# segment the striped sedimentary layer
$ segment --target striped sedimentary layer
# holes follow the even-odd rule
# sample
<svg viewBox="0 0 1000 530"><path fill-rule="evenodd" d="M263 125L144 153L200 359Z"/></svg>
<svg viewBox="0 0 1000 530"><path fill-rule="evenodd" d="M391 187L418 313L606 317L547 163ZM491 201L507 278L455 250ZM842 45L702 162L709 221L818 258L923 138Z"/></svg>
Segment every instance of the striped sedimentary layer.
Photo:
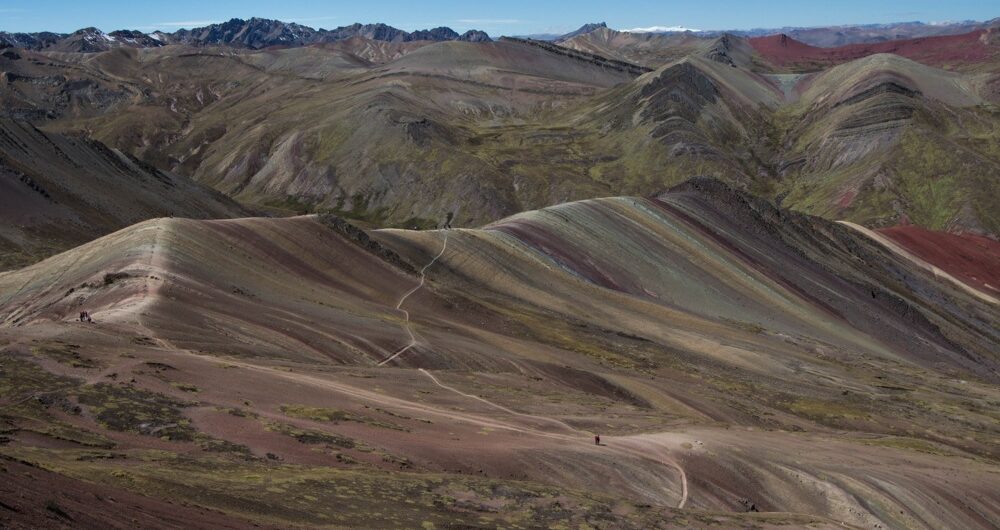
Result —
<svg viewBox="0 0 1000 530"><path fill-rule="evenodd" d="M298 428L350 437L410 462L410 473L476 474L500 482L517 479L562 488L609 491L631 502L719 511L761 510L799 513L860 526L989 528L1000 516L990 492L996 491L997 427L990 403L996 403L998 307L862 233L845 226L782 210L712 179L694 179L654 198L622 197L575 202L517 215L475 230L359 232L338 221L316 217L206 221L162 218L137 225L18 271L0 274L0 332L13 343L64 336L88 346L118 375L145 359L177 367L169 376L199 389L199 405L186 414L196 428L247 447L256 456L277 453L294 465L344 466L349 464L264 428L259 421L220 412L236 405L270 421L286 421L288 403L357 411L387 410L404 431L345 422L299 421ZM148 374L132 372L138 386L165 392L184 392ZM89 327L70 322L84 308L98 323ZM599 432L607 446L593 446L592 432ZM412 340L414 345L379 367Z"/></svg>

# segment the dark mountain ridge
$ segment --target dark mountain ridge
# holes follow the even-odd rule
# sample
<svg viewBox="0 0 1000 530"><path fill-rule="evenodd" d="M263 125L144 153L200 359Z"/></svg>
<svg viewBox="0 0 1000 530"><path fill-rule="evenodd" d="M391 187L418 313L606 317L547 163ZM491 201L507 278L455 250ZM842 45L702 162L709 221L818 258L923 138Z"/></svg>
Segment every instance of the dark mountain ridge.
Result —
<svg viewBox="0 0 1000 530"><path fill-rule="evenodd" d="M220 45L252 49L260 49L274 46L295 47L339 41L359 36L383 42L451 41L488 42L492 40L484 31L474 29L461 34L446 26L409 32L382 23L368 24L357 23L328 30L317 29L291 22L254 17L247 20L236 18L220 23L189 29L180 29L172 33L154 32L148 34L135 30L121 30L105 33L95 27L84 28L70 34L46 32L32 33L14 33L0 32L0 48L13 47L34 50L46 50L90 53L123 47L142 48L157 47L169 44L181 44L193 46L213 46Z"/></svg>

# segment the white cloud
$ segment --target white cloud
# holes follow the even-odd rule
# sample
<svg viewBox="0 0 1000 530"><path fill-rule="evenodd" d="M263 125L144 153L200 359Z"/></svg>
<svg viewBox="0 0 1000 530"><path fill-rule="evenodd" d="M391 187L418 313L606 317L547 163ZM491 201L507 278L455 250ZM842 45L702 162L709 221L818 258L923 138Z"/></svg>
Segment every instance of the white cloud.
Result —
<svg viewBox="0 0 1000 530"><path fill-rule="evenodd" d="M699 32L703 30L693 28L689 28L681 26L651 26L649 27L643 27L618 30L620 31L634 33L655 33L678 32L686 32L684 31Z"/></svg>
<svg viewBox="0 0 1000 530"><path fill-rule="evenodd" d="M522 24L526 22L518 19L458 19L454 21L462 24L489 25L516 24Z"/></svg>

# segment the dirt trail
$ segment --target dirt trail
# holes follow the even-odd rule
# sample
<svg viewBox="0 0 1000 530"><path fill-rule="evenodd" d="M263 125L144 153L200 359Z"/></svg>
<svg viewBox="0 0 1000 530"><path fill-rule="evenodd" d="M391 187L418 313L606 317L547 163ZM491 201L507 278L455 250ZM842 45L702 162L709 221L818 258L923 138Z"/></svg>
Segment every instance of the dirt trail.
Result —
<svg viewBox="0 0 1000 530"><path fill-rule="evenodd" d="M431 373L423 369L418 370L429 377L436 385L449 391L476 400L513 415L559 424L562 428L571 430L574 434L555 433L482 416L474 413L461 412L393 397L341 383L301 373L287 372L226 357L226 364L265 373L278 378L323 388L388 408L411 411L466 422L485 427L516 432L528 435L552 439L592 449L592 433L575 428L557 419L517 412L477 396L465 393L442 383ZM675 469L680 476L682 491L677 508L684 508L688 499L688 485L685 471L678 463L668 458L650 456L664 450L663 446L643 437L604 438L610 443L603 444L604 450L653 462ZM216 364L220 358L196 353L181 349L184 353Z"/></svg>
<svg viewBox="0 0 1000 530"><path fill-rule="evenodd" d="M552 424L571 434L551 432L498 419L413 402L302 373L287 372L230 358L226 360L227 364L259 372L265 372L274 377L328 389L351 397L387 407L468 422L486 427L522 433L527 435L554 439L592 449L592 433L578 429L559 419L522 413L444 384L428 371L421 368L420 372L427 376L436 385L449 391L480 402L516 417L527 418ZM672 460L650 456L664 447L640 438L623 437L615 440L622 444L605 448L611 452L651 461L674 468L681 475L682 493L678 508L684 508L688 497L688 487L686 475L682 467ZM136 317L135 323L164 348L212 362L218 362L219 357L203 355L175 346L168 340L159 336L143 322L142 316L148 304L154 303L154 295L158 287L147 286L140 296L140 303L132 308ZM403 295L395 307L406 316L406 327L411 339L410 343L378 364L385 365L415 345L416 339L409 326L409 312L401 308L406 299L423 287L426 281L425 272L445 253L449 234L445 232L442 248L420 271L421 278L419 284ZM163 259L159 254L159 237L156 237L150 257L150 268L160 264L161 273L165 273Z"/></svg>
<svg viewBox="0 0 1000 530"><path fill-rule="evenodd" d="M678 471L681 478L682 490L681 499L677 507L684 508L688 498L688 487L686 474L683 468L675 462L667 459L661 460L648 456L656 446L641 438L626 437L614 440L620 440L626 444L622 446L609 447L608 451L654 461L673 468ZM463 396L476 400L513 415L541 420L556 424L565 429L585 435L582 439L576 436L566 437L567 441L580 442L589 445L589 440L592 433L575 428L560 420L553 418L517 412L501 405L491 402L481 397L463 392L440 382L435 376L421 367L419 371L428 377L438 386ZM535 433L544 432L529 429Z"/></svg>
<svg viewBox="0 0 1000 530"><path fill-rule="evenodd" d="M47 287L41 288L35 298L40 299L52 292L66 274L86 258L98 253L111 244L106 238L97 240L85 251L78 251L71 262L60 267L60 272L49 280ZM28 303L15 309L0 319L0 324L15 320L19 317L23 318L32 313L37 313L48 306L34 308ZM13 291L3 302L0 307L6 306L26 288L33 280L32 275L26 275L25 279L17 290ZM65 252L51 257L36 264L30 265L23 270L36 266L45 261L55 259L60 259ZM7 271L13 273L18 271Z"/></svg>
<svg viewBox="0 0 1000 530"><path fill-rule="evenodd" d="M885 236L862 226L846 221L837 221L838 223L853 229L874 240L891 251L928 271L938 279L944 279L975 297L987 302L1000 305L1000 300L955 277L949 273L926 261Z"/></svg>
<svg viewBox="0 0 1000 530"><path fill-rule="evenodd" d="M405 328L410 338L410 342L405 346L397 351L389 357L378 363L378 366L382 366L392 361L416 345L417 341L410 324L410 315L408 311L401 308L406 299L424 286L426 279L426 270L434 264L443 254L447 248L448 236L448 232L445 230L443 244L439 253L432 258L420 271L420 280L417 286L404 294L396 305L395 309L402 312L405 318Z"/></svg>
<svg viewBox="0 0 1000 530"><path fill-rule="evenodd" d="M512 415L540 420L558 425L562 428L573 432L580 433L590 434L575 428L560 420L553 418L523 413L518 412L475 395L462 392L450 386L441 383L435 376L425 369L421 368L417 370L430 378L436 385L463 396L474 399Z"/></svg>

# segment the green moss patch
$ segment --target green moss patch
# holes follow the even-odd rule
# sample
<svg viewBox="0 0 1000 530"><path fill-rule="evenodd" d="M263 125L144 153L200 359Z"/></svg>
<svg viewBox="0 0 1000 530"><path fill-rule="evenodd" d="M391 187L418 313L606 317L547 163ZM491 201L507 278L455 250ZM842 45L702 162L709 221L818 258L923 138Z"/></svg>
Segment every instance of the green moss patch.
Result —
<svg viewBox="0 0 1000 530"><path fill-rule="evenodd" d="M98 361L80 353L80 346L75 344L57 343L42 345L31 348L34 354L52 359L62 364L66 364L75 368L82 368L89 369L102 367L103 363L98 362Z"/></svg>
<svg viewBox="0 0 1000 530"><path fill-rule="evenodd" d="M165 395L152 392L129 385L115 385L101 383L83 388L79 397L80 403L89 407L96 420L104 427L113 430L160 437L171 440L193 441L196 433L190 425L189 420L182 415L181 408L191 405Z"/></svg>
<svg viewBox="0 0 1000 530"><path fill-rule="evenodd" d="M406 428L395 424L356 414L341 410L319 407L313 407L297 404L288 404L280 406L280 410L286 415L292 417L311 420L337 423L342 422L353 422L383 428L401 431L409 431Z"/></svg>
<svg viewBox="0 0 1000 530"><path fill-rule="evenodd" d="M323 444L348 449L359 448L361 444L350 438L336 434L307 429L303 429L289 424L277 422L265 422L267 430L280 433L295 438L298 442L306 444Z"/></svg>

